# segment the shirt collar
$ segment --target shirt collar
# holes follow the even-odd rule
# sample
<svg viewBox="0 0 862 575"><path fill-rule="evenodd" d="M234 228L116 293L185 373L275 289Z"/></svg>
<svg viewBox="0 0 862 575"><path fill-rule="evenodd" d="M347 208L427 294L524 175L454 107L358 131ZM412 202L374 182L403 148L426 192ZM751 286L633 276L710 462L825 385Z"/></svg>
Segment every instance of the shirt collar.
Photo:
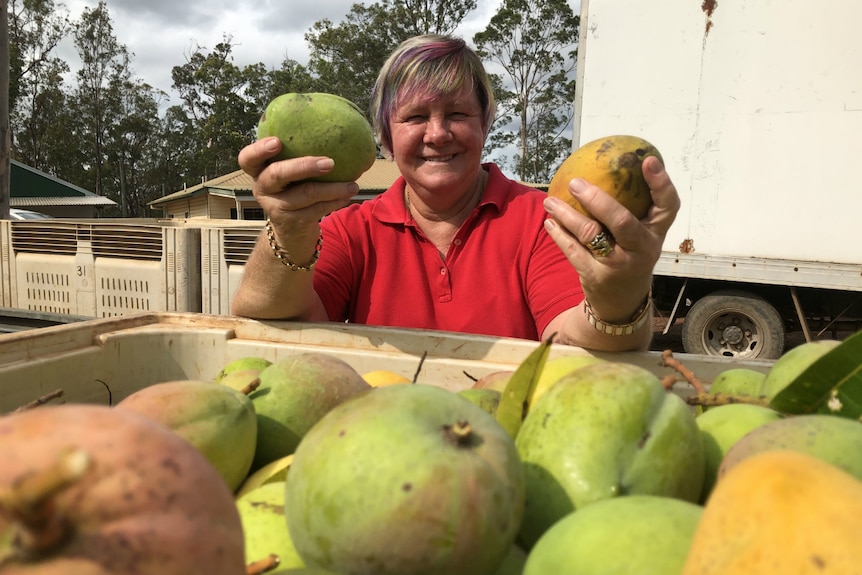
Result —
<svg viewBox="0 0 862 575"><path fill-rule="evenodd" d="M389 189L379 195L373 200L375 204L372 208L372 213L374 217L383 223L398 224L405 224L409 217L403 200L406 184L403 176L399 176ZM483 196L480 202L479 206L494 205L497 211L501 211L510 193L510 188L513 182L505 176L495 163L485 163L481 166L488 172L489 176Z"/></svg>

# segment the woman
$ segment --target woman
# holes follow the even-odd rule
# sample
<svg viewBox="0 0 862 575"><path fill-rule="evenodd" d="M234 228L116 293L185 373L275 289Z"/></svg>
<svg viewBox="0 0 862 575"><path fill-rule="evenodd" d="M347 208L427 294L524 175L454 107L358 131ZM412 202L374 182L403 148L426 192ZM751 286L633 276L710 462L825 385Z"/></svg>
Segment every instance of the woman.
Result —
<svg viewBox="0 0 862 575"><path fill-rule="evenodd" d="M603 191L581 180L572 180L570 190L597 219L586 218L563 202L506 178L494 163L481 163L482 149L496 113L493 92L480 59L461 39L428 34L407 40L394 51L381 70L372 94L373 123L380 145L395 161L402 175L391 188L371 201L348 205L359 189L355 183L291 183L329 172L334 164L330 158L310 157L268 162L281 148L277 138L262 139L241 150L238 163L254 178L254 194L270 220L248 261L232 305L232 314L262 319L325 320L454 331L545 340L553 335L556 342L609 351L646 349L652 334L649 298L652 274L665 235L679 209L679 198L665 170L654 157L644 162L644 173L651 188L655 205L641 222ZM606 228L617 242L612 247L601 234Z"/></svg>

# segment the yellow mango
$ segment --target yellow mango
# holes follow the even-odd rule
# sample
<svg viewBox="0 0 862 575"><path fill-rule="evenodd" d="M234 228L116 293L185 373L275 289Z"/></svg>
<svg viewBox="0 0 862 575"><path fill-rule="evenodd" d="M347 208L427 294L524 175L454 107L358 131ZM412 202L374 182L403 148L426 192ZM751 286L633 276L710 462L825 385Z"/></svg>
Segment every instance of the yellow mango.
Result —
<svg viewBox="0 0 862 575"><path fill-rule="evenodd" d="M549 184L548 196L560 198L585 215L591 215L569 192L568 185L573 178L581 178L601 188L625 206L639 219L645 217L652 202L651 193L642 172L642 163L647 156L656 156L663 162L661 155L654 145L640 137L627 135L613 135L588 142L570 154L556 171Z"/></svg>
<svg viewBox="0 0 862 575"><path fill-rule="evenodd" d="M682 575L856 575L862 571L858 550L858 536L862 523L862 482L840 469L806 454L788 451L768 451L751 456L721 478L705 505Z"/></svg>

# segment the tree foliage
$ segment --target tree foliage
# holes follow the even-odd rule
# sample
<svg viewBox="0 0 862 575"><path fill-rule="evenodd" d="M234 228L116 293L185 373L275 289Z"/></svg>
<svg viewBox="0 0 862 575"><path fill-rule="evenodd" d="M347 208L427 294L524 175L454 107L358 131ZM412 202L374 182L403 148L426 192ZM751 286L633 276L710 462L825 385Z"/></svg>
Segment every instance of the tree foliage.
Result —
<svg viewBox="0 0 862 575"><path fill-rule="evenodd" d="M514 160L515 171L522 180L539 182L548 181L553 172L571 148L571 140L564 135L572 120L575 83L573 76L576 63L579 19L565 0L504 0L500 9L492 18L487 28L474 36L477 52L485 59L500 66L512 88L501 97L501 122L514 124L517 128L517 138L506 135L496 137L499 143L507 144L516 143L518 151Z"/></svg>
<svg viewBox="0 0 862 575"><path fill-rule="evenodd" d="M467 14L476 7L476 0L382 0L369 6L354 4L342 23L336 24L327 19L316 22L305 37L311 49L309 69L326 90L351 100L368 113L371 92L379 71L389 54L404 40L412 36L429 33L447 34L455 30Z"/></svg>
<svg viewBox="0 0 862 575"><path fill-rule="evenodd" d="M286 57L279 67L268 69L262 62L240 67L234 61L234 40L226 34L214 47L198 46L172 69L172 96L154 88L134 75L134 56L116 36L105 0L72 19L64 5L51 0L9 0L7 7L10 40L9 95L13 158L74 184L115 200L119 207L102 212L105 216L151 217L146 205L154 199L237 169L237 151L255 138L257 121L266 104L280 93L323 91L345 96L367 111L371 89L386 57L404 39L421 33L455 33L466 16L476 9L477 0L385 0L354 4L341 21L319 20L305 33L310 55L307 66ZM485 30L472 39L488 64L504 72L493 77L500 111L485 151L496 151L500 165L512 164L522 180L546 181L570 143L562 134L570 118L574 84L570 74L574 61L577 20L564 0L506 0ZM58 46L66 39L75 46L80 61L69 64L58 56Z"/></svg>
<svg viewBox="0 0 862 575"><path fill-rule="evenodd" d="M13 135L18 158L28 165L41 169L48 164L53 145L58 135L55 129L65 104L64 82L63 75L69 71L69 65L54 54L59 44L70 32L68 12L63 6L56 6L52 0L11 0L8 7L10 50L9 104L11 124L17 128Z"/></svg>

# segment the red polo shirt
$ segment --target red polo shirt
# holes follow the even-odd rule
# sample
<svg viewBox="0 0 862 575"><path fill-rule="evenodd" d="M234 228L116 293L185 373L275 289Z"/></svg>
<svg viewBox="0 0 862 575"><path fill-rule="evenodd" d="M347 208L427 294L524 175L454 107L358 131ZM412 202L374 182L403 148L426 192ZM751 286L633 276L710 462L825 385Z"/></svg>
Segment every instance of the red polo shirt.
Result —
<svg viewBox="0 0 862 575"><path fill-rule="evenodd" d="M321 224L324 240L321 256L315 269L314 286L332 320L374 325L420 328L532 339L536 340L553 317L583 300L578 274L543 228L546 215L541 203L546 193L508 179L495 164L483 165L490 174L482 200L457 232L445 260L419 229L404 205L405 180L401 177L387 191L373 199L341 209L325 217Z"/></svg>

